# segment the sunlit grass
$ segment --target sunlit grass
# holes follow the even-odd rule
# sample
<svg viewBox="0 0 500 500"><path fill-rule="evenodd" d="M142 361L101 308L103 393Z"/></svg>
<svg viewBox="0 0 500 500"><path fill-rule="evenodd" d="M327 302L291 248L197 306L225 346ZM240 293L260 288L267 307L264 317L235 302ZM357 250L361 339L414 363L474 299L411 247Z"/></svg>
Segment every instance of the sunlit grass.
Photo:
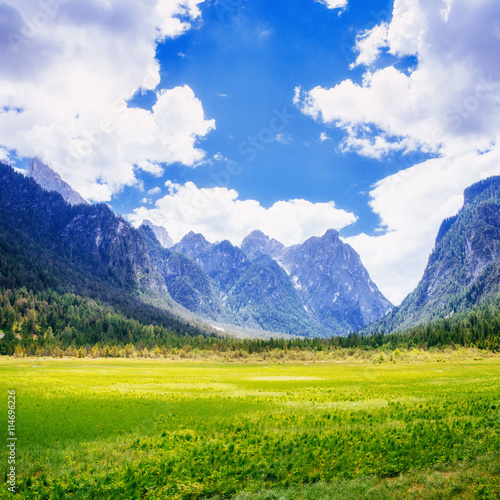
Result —
<svg viewBox="0 0 500 500"><path fill-rule="evenodd" d="M189 364L164 360L0 359L0 386L7 402L7 389L17 390L18 477L19 499L63 498L156 499L236 498L240 500L263 498L455 498L451 496L426 496L441 480L442 492L451 491L470 499L484 485L484 496L498 485L500 438L500 358L462 361L394 364L357 363L275 364ZM7 427L5 411L1 421L3 437ZM6 460L2 454L0 470L5 477ZM3 488L0 498L14 498ZM476 469L473 481L466 473Z"/></svg>

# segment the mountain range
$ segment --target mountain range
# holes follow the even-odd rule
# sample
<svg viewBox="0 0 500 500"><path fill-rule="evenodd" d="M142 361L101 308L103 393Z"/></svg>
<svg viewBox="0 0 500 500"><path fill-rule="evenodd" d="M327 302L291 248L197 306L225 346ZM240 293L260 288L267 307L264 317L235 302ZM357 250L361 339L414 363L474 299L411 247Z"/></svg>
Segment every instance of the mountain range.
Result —
<svg viewBox="0 0 500 500"><path fill-rule="evenodd" d="M62 260L66 268L85 276L84 282L100 281L99 290L107 286L115 292L157 305L172 314L219 324L228 329L233 325L242 328L304 336L343 335L367 325L387 313L392 307L371 280L359 257L353 249L341 241L336 231L330 230L322 238L312 238L302 244L288 248L257 230L246 237L240 248L227 241L210 243L200 234L189 233L178 243L174 245L165 228L146 220L137 230L105 205L89 205L48 167L34 158L27 177L17 174L7 165L1 164L0 213L5 232L14 229L46 252L52 269L58 266L53 262ZM74 282L71 288L82 293L82 286ZM31 283L21 283L29 288ZM24 256L18 255L21 263Z"/></svg>
<svg viewBox="0 0 500 500"><path fill-rule="evenodd" d="M343 243L335 230L329 230L321 237L314 237L299 245L287 247L257 230L246 236L239 248L226 241L212 245L200 234L190 233L171 249L182 253L200 265L211 279L221 301L226 307L228 317L238 325L297 334L308 332L312 335L340 335L355 331L382 317L391 310L392 306L371 280L358 255L349 245Z"/></svg>
<svg viewBox="0 0 500 500"><path fill-rule="evenodd" d="M456 216L443 221L422 280L398 308L394 308L373 283L358 254L332 228L323 235L289 247L257 230L249 234L238 247L229 241L211 243L201 234L190 232L175 245L165 228L145 219L137 230L103 204L90 205L45 164L35 158L26 177L16 173L7 164L0 164L0 288L52 289L79 294L108 303L135 318L181 328L189 326L203 332L212 325L219 330L243 329L309 337L343 335L353 332L396 331L456 314L497 298L500 292L500 177L493 177L469 187L464 194L464 206Z"/></svg>

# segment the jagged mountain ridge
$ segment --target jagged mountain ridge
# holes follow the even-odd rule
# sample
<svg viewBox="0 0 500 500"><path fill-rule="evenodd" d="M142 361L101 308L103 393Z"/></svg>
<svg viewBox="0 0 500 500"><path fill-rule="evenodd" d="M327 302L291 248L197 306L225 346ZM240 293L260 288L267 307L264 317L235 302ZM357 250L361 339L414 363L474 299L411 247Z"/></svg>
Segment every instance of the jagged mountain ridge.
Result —
<svg viewBox="0 0 500 500"><path fill-rule="evenodd" d="M294 287L283 269L270 257L263 255L251 262L241 249L227 241L211 244L200 234L190 232L177 244L171 249L181 252L201 266L210 278L224 307L227 320L237 326L302 336L326 335L329 333L324 329L307 314Z"/></svg>
<svg viewBox="0 0 500 500"><path fill-rule="evenodd" d="M243 241L240 248L251 261L262 255L268 255L275 259L284 250L285 246L280 242L275 239L271 239L260 230L253 230Z"/></svg>
<svg viewBox="0 0 500 500"><path fill-rule="evenodd" d="M256 273L254 283L260 279L257 273L263 271L252 267L252 263L266 256L269 271L269 259L277 265L281 266L287 285L280 279L275 279L276 291L289 306L290 316L281 329L286 328L296 330L297 316L301 317L300 324L307 325L307 332L315 329L317 335L334 334L342 335L359 329L380 318L392 309L392 305L383 296L371 280L358 255L351 247L341 241L336 231L330 229L322 238L311 238L301 245L286 248L283 244L259 231L253 231L243 241L240 249L227 242L211 244L200 234L190 233L172 248L185 254L200 264L214 281L222 300L240 322L244 320L245 303L252 304L249 320L253 324L256 320L258 311L269 320L258 322L263 329L276 329L276 322L269 313L272 309L275 317L285 317L276 303L267 302L267 297L255 293L255 289L239 282L245 273L247 282L252 283L252 273ZM268 287L268 293L271 297L274 291ZM225 279L221 281L219 275L224 275ZM288 293L291 286L293 294Z"/></svg>
<svg viewBox="0 0 500 500"><path fill-rule="evenodd" d="M457 215L443 221L436 240L435 247L430 256L423 277L417 286L391 314L370 326L369 331L380 330L388 331L401 330L423 323L451 316L457 312L465 311L477 305L497 298L500 294L500 177L492 177L468 187L464 193L464 205Z"/></svg>

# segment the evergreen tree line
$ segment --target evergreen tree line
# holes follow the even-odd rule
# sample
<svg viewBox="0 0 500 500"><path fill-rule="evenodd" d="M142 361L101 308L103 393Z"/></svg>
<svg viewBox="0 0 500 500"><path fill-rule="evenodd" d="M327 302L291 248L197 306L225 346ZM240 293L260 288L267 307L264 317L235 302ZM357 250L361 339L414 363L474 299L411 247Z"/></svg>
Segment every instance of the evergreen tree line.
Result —
<svg viewBox="0 0 500 500"><path fill-rule="evenodd" d="M377 332L372 335L351 334L345 337L276 339L263 340L226 337L211 333L199 333L195 330L169 328L159 324L145 324L125 316L108 305L72 294L61 294L55 291L29 291L24 287L17 290L0 290L0 329L5 334L0 343L0 353L10 355L52 355L130 357L154 352L158 356L194 350L222 353L235 352L258 354L275 350L290 350L327 351L341 349L389 350L418 348L425 349L461 346L500 352L500 300L484 304L471 311L402 332L389 333Z"/></svg>

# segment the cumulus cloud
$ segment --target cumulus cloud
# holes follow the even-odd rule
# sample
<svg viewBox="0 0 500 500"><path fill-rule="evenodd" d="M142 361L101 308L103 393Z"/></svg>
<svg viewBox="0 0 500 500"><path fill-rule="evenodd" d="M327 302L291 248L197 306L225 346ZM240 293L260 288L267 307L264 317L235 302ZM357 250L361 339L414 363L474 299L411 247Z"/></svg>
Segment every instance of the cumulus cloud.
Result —
<svg viewBox="0 0 500 500"><path fill-rule="evenodd" d="M344 129L348 135L343 147L369 154L373 141L379 138L383 141L382 147L373 149L375 157L398 148L403 151L418 149L448 155L465 153L471 150L488 151L496 141L500 130L500 68L496 56L500 49L500 4L492 0L484 0L480 2L420 0L395 0L391 23L382 23L358 37L356 47L359 53L356 64L369 65L360 84L348 79L329 89L317 87L302 95L300 104L303 112L315 118ZM381 48L399 59L412 55L417 62L415 67L404 71L396 65L375 68ZM366 127L371 129L368 134L374 140L366 141ZM363 149L363 141L368 145Z"/></svg>
<svg viewBox="0 0 500 500"><path fill-rule="evenodd" d="M366 30L356 38L356 50L359 54L355 63L351 65L351 68L360 65L370 65L376 61L382 48L388 45L388 31L389 27L387 23L384 22L376 26L370 30Z"/></svg>
<svg viewBox="0 0 500 500"><path fill-rule="evenodd" d="M157 186L157 187L150 189L148 192L149 195L156 195L161 193L161 188Z"/></svg>
<svg viewBox="0 0 500 500"><path fill-rule="evenodd" d="M238 193L234 190L220 187L206 188L198 188L192 181L182 185L167 181L166 186L170 193L157 201L154 208L140 207L128 216L135 225L140 225L144 219L150 219L154 224L165 226L173 239L178 242L189 230L201 233L210 241L219 241L227 239L238 245L252 230L259 229L287 245L304 242L308 237L322 235L328 228L340 229L355 222L356 218L353 214L337 208L333 202L323 203L313 203L300 199L278 202L269 208L264 207L256 200L240 200Z"/></svg>
<svg viewBox="0 0 500 500"><path fill-rule="evenodd" d="M157 43L168 37L179 36L201 17L198 5L204 0L147 0L143 2L128 0L90 1L82 3L75 0L40 2L33 0L6 0L0 6L0 130L1 144L21 156L40 156L88 200L107 201L125 186L136 183L135 172L140 169L160 176L164 170L160 164L178 162L194 167L203 157L204 153L198 146L198 140L215 127L215 121L205 119L202 104L187 85L159 91L160 67L155 57ZM151 111L131 107L128 103L137 92L156 91L156 103Z"/></svg>

